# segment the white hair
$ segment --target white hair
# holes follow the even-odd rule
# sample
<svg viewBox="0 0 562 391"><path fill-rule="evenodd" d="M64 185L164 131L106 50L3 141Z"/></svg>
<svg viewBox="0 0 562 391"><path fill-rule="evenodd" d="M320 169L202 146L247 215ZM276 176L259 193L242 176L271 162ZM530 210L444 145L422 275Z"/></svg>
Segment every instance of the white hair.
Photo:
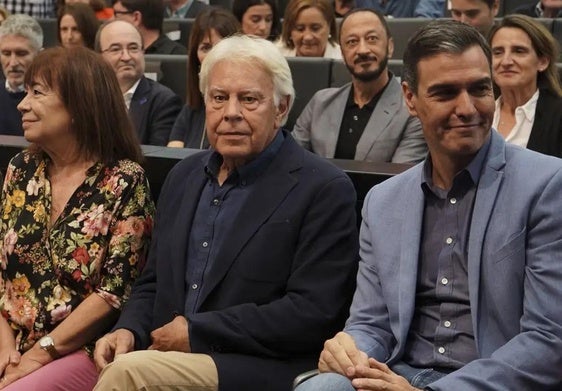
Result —
<svg viewBox="0 0 562 391"><path fill-rule="evenodd" d="M21 36L29 40L32 47L38 51L43 47L43 32L41 27L37 21L33 17L23 14L16 14L10 16L0 24L0 42L4 36L11 35Z"/></svg>
<svg viewBox="0 0 562 391"><path fill-rule="evenodd" d="M271 42L262 38L245 35L235 35L222 40L215 45L205 58L202 64L200 74L200 90L206 97L208 88L208 79L210 72L216 64L222 61L227 61L246 64L250 66L260 65L271 77L274 86L273 97L275 106L278 106L282 97L289 97L288 109L282 121L281 125L285 124L289 112L294 102L295 93L290 69L286 59L280 52L278 48Z"/></svg>

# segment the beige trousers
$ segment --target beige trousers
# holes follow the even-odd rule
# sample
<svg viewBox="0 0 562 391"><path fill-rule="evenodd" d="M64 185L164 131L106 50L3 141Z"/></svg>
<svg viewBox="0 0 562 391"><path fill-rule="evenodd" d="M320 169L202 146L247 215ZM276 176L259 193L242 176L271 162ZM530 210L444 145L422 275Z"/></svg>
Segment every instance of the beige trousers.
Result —
<svg viewBox="0 0 562 391"><path fill-rule="evenodd" d="M218 373L213 360L208 355L177 352L164 352L149 350L143 350L117 356L115 361L106 366L102 371L94 391L170 391L174 390L183 391L218 391Z"/></svg>

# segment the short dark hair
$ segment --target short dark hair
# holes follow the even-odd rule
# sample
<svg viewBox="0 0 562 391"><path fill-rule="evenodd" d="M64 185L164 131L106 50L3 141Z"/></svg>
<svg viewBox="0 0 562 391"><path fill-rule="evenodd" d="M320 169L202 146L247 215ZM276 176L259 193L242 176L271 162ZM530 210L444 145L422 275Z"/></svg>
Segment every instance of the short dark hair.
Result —
<svg viewBox="0 0 562 391"><path fill-rule="evenodd" d="M84 47L69 48L55 47L42 51L36 56L25 74L25 86L32 86L35 81L40 80L59 95L72 120L72 129L77 141L80 153L87 159L94 159L106 164L122 159L129 159L136 162L141 162L143 158L138 137L129 118L127 110L115 73L109 64L99 55L93 51Z"/></svg>
<svg viewBox="0 0 562 391"><path fill-rule="evenodd" d="M558 42L544 25L533 18L525 15L513 14L506 16L497 24L492 28L488 35L488 41L490 45L494 36L500 29L508 27L522 30L529 38L535 52L538 57L546 57L549 61L549 65L544 71L538 72L537 81L539 88L546 88L558 96L562 96L562 88L560 83L560 79L556 63L558 59L560 50Z"/></svg>
<svg viewBox="0 0 562 391"><path fill-rule="evenodd" d="M191 29L188 48L187 99L187 105L194 109L198 109L203 107L203 98L199 89L199 72L201 64L197 56L198 46L205 37L210 35L210 31L215 30L223 39L241 31L240 23L230 11L220 7L209 7L198 14Z"/></svg>
<svg viewBox="0 0 562 391"><path fill-rule="evenodd" d="M348 17L356 13L363 12L368 12L372 13L377 16L386 32L387 38L389 40L392 36L388 24L385 17L383 13L377 10L370 8L355 8L346 13L342 19L339 25L339 40L341 45L341 31L344 24Z"/></svg>
<svg viewBox="0 0 562 391"><path fill-rule="evenodd" d="M418 81L418 64L422 59L440 54L461 54L472 47L477 46L481 48L487 58L491 73L491 50L486 40L477 29L469 25L453 20L435 20L421 27L409 40L403 58L403 69L402 78L408 85L412 92L417 93Z"/></svg>
<svg viewBox="0 0 562 391"><path fill-rule="evenodd" d="M119 1L128 11L139 11L142 15L142 24L146 29L162 31L165 9L164 0L117 0L113 2L115 3Z"/></svg>
<svg viewBox="0 0 562 391"><path fill-rule="evenodd" d="M250 7L258 5L269 5L271 8L273 16L272 25L270 35L267 39L272 41L278 38L281 29L280 16L277 5L277 2L274 0L234 0L232 7L232 12L241 24L243 16Z"/></svg>
<svg viewBox="0 0 562 391"><path fill-rule="evenodd" d="M100 24L92 8L88 4L80 3L74 3L63 6L63 8L59 10L57 19L58 33L58 37L59 43L62 43L61 37L60 26L62 17L66 15L72 16L83 39L85 46L91 49L94 49L95 37Z"/></svg>

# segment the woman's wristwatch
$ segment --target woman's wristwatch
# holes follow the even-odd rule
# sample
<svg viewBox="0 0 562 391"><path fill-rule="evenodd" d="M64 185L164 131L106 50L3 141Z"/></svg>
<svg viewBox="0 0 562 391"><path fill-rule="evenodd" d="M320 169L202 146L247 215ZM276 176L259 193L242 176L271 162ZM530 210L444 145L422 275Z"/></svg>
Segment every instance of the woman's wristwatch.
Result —
<svg viewBox="0 0 562 391"><path fill-rule="evenodd" d="M49 335L46 335L39 340L39 344L40 348L48 353L53 359L57 359L61 357L61 356L57 350L56 350L53 338Z"/></svg>

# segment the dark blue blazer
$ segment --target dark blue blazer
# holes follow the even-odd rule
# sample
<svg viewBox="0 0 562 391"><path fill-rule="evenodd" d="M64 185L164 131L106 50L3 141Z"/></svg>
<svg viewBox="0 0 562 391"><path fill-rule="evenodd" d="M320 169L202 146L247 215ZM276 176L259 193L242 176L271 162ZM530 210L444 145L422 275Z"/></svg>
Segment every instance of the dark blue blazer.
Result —
<svg viewBox="0 0 562 391"><path fill-rule="evenodd" d="M167 87L143 76L132 98L129 110L129 115L133 123L139 137L141 144L166 146L173 125L182 107L182 101L174 92Z"/></svg>
<svg viewBox="0 0 562 391"><path fill-rule="evenodd" d="M355 210L356 195L350 178L330 163L298 146L289 134L285 132L285 140L278 154L254 185L254 189L239 212L216 258L211 265L200 295L200 307L188 318L191 352L209 354L217 365L220 391L288 391L295 375L316 366L324 341L341 329L347 315L353 289L358 259L358 245ZM204 166L211 151L205 151L187 158L174 167L168 175L159 198L155 229L147 266L133 289L132 295L115 328L127 328L136 335L136 349L145 349L150 343L150 332L171 321L176 313L184 314L186 254L191 225L206 178Z"/></svg>
<svg viewBox="0 0 562 391"><path fill-rule="evenodd" d="M545 88L540 90L535 113L535 117L529 140L527 144L527 148L545 154L557 157L562 158L562 97L557 96Z"/></svg>

